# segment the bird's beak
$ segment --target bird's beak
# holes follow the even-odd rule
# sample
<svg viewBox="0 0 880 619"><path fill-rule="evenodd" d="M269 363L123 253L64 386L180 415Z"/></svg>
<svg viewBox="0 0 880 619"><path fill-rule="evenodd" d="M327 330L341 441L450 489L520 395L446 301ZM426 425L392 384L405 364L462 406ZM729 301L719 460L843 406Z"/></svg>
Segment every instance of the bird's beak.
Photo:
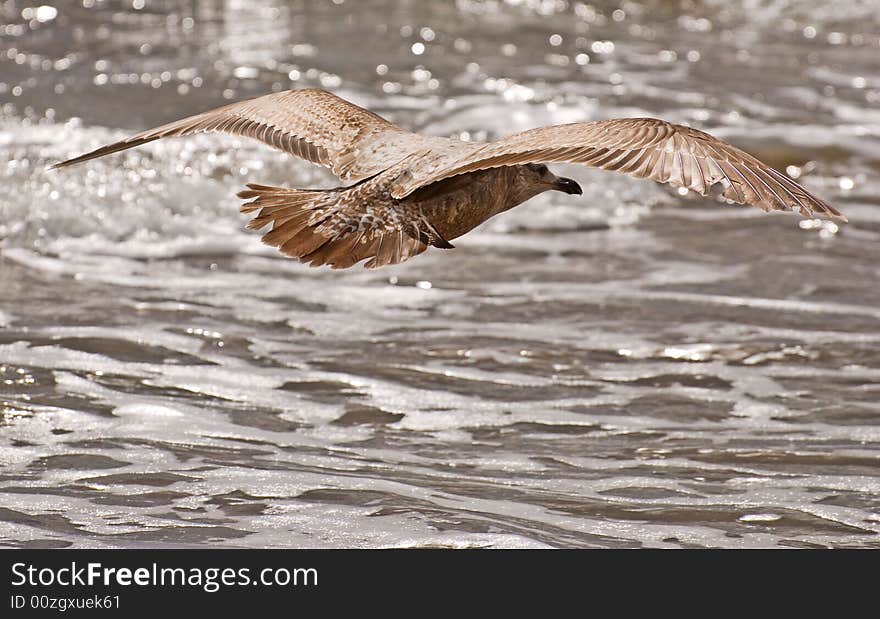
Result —
<svg viewBox="0 0 880 619"><path fill-rule="evenodd" d="M553 184L553 189L569 194L582 195L583 191L580 185L575 181L571 179L563 177L559 177Z"/></svg>

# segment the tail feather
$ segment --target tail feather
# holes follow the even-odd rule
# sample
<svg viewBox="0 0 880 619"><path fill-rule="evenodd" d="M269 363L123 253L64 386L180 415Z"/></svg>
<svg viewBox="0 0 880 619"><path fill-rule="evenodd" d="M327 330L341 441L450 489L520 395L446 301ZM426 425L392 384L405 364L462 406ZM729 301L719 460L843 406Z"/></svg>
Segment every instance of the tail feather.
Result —
<svg viewBox="0 0 880 619"><path fill-rule="evenodd" d="M302 228L292 236L280 242L279 249L284 254L298 258L302 258L319 249L332 240L323 235L312 227L307 226Z"/></svg>
<svg viewBox="0 0 880 619"><path fill-rule="evenodd" d="M299 190L267 186L255 184L247 184L248 189L239 192L237 196L242 199L255 199L242 205L240 209L242 213L249 213L260 208L264 211L260 213L270 214L273 208L302 206L322 198L328 192L317 190Z"/></svg>
<svg viewBox="0 0 880 619"><path fill-rule="evenodd" d="M291 209L290 212L275 213L257 216L247 224L247 229L257 230L261 229L271 222L275 222L275 229L286 222L296 221L305 225L312 214L307 210L298 209L298 210Z"/></svg>
<svg viewBox="0 0 880 619"><path fill-rule="evenodd" d="M247 225L249 229L260 230L271 224L271 228L262 236L262 241L268 245L276 247L283 253L313 266L328 265L334 268L349 268L361 260L370 259L364 266L371 268L400 262L427 249L424 235L411 236L400 228L353 210L351 204L340 204L340 194L345 189L317 190L303 190L248 184L247 189L237 193L240 198L247 200L239 209L244 213L257 213Z"/></svg>

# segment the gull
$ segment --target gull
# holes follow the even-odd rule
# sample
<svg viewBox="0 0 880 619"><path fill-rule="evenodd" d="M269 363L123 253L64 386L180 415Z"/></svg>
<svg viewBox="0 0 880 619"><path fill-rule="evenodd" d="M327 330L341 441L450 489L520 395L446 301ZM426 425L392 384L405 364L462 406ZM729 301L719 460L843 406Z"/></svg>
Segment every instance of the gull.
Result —
<svg viewBox="0 0 880 619"><path fill-rule="evenodd" d="M269 227L261 241L309 265L348 268L365 259L366 269L401 263L431 247L453 249L450 240L460 237L491 217L508 210L547 190L583 194L577 181L552 174L546 163L576 163L645 178L707 195L713 186L723 186L722 197L732 202L757 206L764 210L797 211L803 216L844 218L839 211L780 172L730 144L697 129L652 118L630 118L582 122L531 129L491 142L473 142L409 132L373 113L322 89L301 89L274 93L228 105L155 128L52 166L57 169L165 138L213 131L249 137L329 169L341 180L352 184L331 189L297 189L251 184L237 196L245 200L240 211L256 214L246 227L257 230Z"/></svg>

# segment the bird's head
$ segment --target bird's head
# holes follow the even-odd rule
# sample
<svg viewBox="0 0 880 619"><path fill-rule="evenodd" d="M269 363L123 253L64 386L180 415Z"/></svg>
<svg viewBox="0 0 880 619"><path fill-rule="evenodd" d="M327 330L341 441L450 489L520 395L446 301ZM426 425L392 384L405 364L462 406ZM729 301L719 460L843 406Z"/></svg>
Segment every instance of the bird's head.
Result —
<svg viewBox="0 0 880 619"><path fill-rule="evenodd" d="M546 165L538 163L530 163L521 166L521 175L526 184L533 189L535 195L544 191L553 190L560 191L569 194L581 195L583 193L582 189L578 183L572 179L558 176L551 172Z"/></svg>

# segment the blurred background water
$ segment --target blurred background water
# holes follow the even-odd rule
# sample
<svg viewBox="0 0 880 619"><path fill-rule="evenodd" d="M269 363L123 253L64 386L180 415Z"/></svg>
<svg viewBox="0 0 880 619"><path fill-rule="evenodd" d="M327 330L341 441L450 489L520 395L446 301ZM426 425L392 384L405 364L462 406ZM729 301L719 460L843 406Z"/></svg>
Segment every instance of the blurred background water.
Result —
<svg viewBox="0 0 880 619"><path fill-rule="evenodd" d="M200 546L685 547L880 546L880 3L788 0L488 1L0 0L0 545L34 547ZM852 223L838 225L723 204L606 172L557 165L584 185L584 196L546 195L492 220L445 252L435 250L401 265L376 271L313 270L277 255L244 228L235 194L246 182L334 187L328 173L252 141L211 135L161 143L48 174L45 165L152 126L251 95L306 86L324 87L417 131L482 140L545 124L635 115L656 116L710 130L785 171L844 211Z"/></svg>

